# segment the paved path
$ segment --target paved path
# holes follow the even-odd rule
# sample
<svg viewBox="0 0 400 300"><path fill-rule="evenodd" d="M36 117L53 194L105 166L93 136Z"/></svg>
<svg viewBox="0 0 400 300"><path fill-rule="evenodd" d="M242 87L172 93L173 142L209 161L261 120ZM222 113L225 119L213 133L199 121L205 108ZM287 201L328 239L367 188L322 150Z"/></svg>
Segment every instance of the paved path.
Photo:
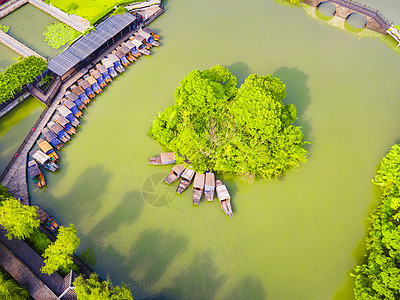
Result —
<svg viewBox="0 0 400 300"><path fill-rule="evenodd" d="M45 58L41 56L41 55L30 48L26 46L9 35L5 33L2 31L0 31L0 42L9 48L23 57L34 56L36 56L46 60Z"/></svg>

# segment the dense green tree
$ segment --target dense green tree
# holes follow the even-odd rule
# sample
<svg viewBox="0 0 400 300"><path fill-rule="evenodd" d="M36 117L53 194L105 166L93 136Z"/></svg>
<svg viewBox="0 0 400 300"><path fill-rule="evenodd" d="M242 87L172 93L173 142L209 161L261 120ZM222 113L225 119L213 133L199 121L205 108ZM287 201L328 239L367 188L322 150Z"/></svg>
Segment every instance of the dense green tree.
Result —
<svg viewBox="0 0 400 300"><path fill-rule="evenodd" d="M208 70L190 72L183 80L175 92L175 104L165 109L154 121L149 133L151 137L178 155L178 162L189 162L194 169L199 172L210 170L223 173L240 174L250 174L268 179L279 176L289 169L298 167L300 163L306 161L306 151L303 147L303 135L300 128L292 125L296 118L296 108L293 104L285 105L281 101L286 97L285 86L279 79L269 76L262 76L250 75L238 90L236 78L224 67L218 65Z"/></svg>
<svg viewBox="0 0 400 300"><path fill-rule="evenodd" d="M56 271L60 269L64 273L66 273L74 267L72 255L74 251L79 248L80 240L76 235L75 225L71 224L70 223L70 227L66 227L60 226L58 235L57 236L57 240L53 243L45 250L43 255L45 266L42 267L41 272L49 275Z"/></svg>
<svg viewBox="0 0 400 300"><path fill-rule="evenodd" d="M77 300L133 300L131 292L128 286L124 284L114 287L108 277L106 281L100 281L96 273L92 273L88 279L83 278L82 275L78 276L74 281L75 291L77 295Z"/></svg>
<svg viewBox="0 0 400 300"><path fill-rule="evenodd" d="M29 295L26 289L22 286L9 275L5 273L0 271L0 299L7 300L21 300L30 299Z"/></svg>
<svg viewBox="0 0 400 300"><path fill-rule="evenodd" d="M9 240L15 237L19 239L24 239L30 236L33 232L33 231L39 227L40 223L35 207L22 205L19 200L17 200L11 197L6 197L0 204L0 225L2 225L7 232L6 236Z"/></svg>

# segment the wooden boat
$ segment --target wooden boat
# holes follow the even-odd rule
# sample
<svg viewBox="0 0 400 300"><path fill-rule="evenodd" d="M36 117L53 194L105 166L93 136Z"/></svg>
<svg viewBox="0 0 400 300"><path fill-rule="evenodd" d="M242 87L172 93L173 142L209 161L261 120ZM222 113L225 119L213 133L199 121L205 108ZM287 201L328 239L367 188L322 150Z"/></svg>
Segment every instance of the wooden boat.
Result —
<svg viewBox="0 0 400 300"><path fill-rule="evenodd" d="M167 182L165 183L170 184L174 182L179 178L180 178L182 174L185 169L183 165L175 165L172 169L172 170L169 174L165 179L164 182Z"/></svg>
<svg viewBox="0 0 400 300"><path fill-rule="evenodd" d="M79 120L78 120L68 108L63 105L59 105L56 109L60 115L65 117L69 122L69 123L75 127L78 127L80 124Z"/></svg>
<svg viewBox="0 0 400 300"><path fill-rule="evenodd" d="M65 97L75 103L78 108L78 109L82 110L87 108L86 106L83 102L76 94L69 91L66 91L65 93Z"/></svg>
<svg viewBox="0 0 400 300"><path fill-rule="evenodd" d="M97 64L96 65L96 69L101 73L103 78L106 83L112 82L112 78L111 78L109 73L107 69L103 64L99 63Z"/></svg>
<svg viewBox="0 0 400 300"><path fill-rule="evenodd" d="M106 67L109 74L110 75L114 78L118 76L118 74L115 69L114 65L111 61L110 59L106 58L101 60L101 63Z"/></svg>
<svg viewBox="0 0 400 300"><path fill-rule="evenodd" d="M83 78L89 83L92 89L95 93L99 94L103 91L99 85L97 81L93 76L85 74Z"/></svg>
<svg viewBox="0 0 400 300"><path fill-rule="evenodd" d="M107 58L111 61L115 68L119 73L125 72L125 68L122 65L120 60L115 54L111 53L107 55Z"/></svg>
<svg viewBox="0 0 400 300"><path fill-rule="evenodd" d="M204 188L205 180L205 174L197 173L196 172L193 183L193 197L192 195L193 200L193 204L197 205L200 203Z"/></svg>
<svg viewBox="0 0 400 300"><path fill-rule="evenodd" d="M186 190L191 183L195 173L194 171L188 168L186 168L182 174L181 179L178 186L176 190L177 193L180 194Z"/></svg>
<svg viewBox="0 0 400 300"><path fill-rule="evenodd" d="M91 101L87 95L86 94L84 90L79 86L75 85L71 85L70 88L81 100L84 104L89 104Z"/></svg>
<svg viewBox="0 0 400 300"><path fill-rule="evenodd" d="M87 96L91 99L95 97L95 94L90 85L88 82L82 79L78 79L77 83L85 92Z"/></svg>
<svg viewBox="0 0 400 300"><path fill-rule="evenodd" d="M66 98L64 98L60 101L62 105L63 105L73 113L75 117L79 118L82 117L83 113L79 110L75 103L70 100Z"/></svg>
<svg viewBox="0 0 400 300"><path fill-rule="evenodd" d="M154 33L153 30L147 27L143 27L145 28L142 28L142 31L146 32L152 35L154 39L158 41L159 40L161 39L161 36Z"/></svg>
<svg viewBox="0 0 400 300"><path fill-rule="evenodd" d="M131 63L127 58L124 53L120 50L116 50L112 51L112 54L114 54L118 57L122 64L126 67L128 67Z"/></svg>
<svg viewBox="0 0 400 300"><path fill-rule="evenodd" d="M137 58L141 56L141 54L138 50L136 45L131 41L133 40L128 40L121 45L123 45L127 46L129 48L132 55Z"/></svg>
<svg viewBox="0 0 400 300"><path fill-rule="evenodd" d="M51 129L45 128L41 131L46 140L54 147L58 150L62 148L63 148L64 145L62 143L58 138L55 133L50 130Z"/></svg>
<svg viewBox="0 0 400 300"><path fill-rule="evenodd" d="M54 232L55 232L58 230L59 226L58 222L45 211L41 208L35 205L38 216L38 217L41 223L48 229Z"/></svg>
<svg viewBox="0 0 400 300"><path fill-rule="evenodd" d="M65 143L69 141L70 140L70 136L66 133L60 125L54 122L50 121L51 122L48 122L47 126L50 130L54 132L61 141Z"/></svg>
<svg viewBox="0 0 400 300"><path fill-rule="evenodd" d="M126 43L122 43L120 47L119 45L116 49L122 51L122 53L126 56L129 61L133 63L134 61L138 61L137 60L132 54L130 51L130 49L124 44Z"/></svg>
<svg viewBox="0 0 400 300"><path fill-rule="evenodd" d="M92 68L89 72L92 77L95 78L100 87L104 89L107 85L107 84L100 71L93 69ZM105 71L106 70L104 66L103 65ZM108 76L108 73L107 74Z"/></svg>
<svg viewBox="0 0 400 300"><path fill-rule="evenodd" d="M146 41L145 37L144 37L138 33L134 34L135 40L139 41L140 43L144 45L145 49L149 50L149 49L153 46L146 42Z"/></svg>
<svg viewBox="0 0 400 300"><path fill-rule="evenodd" d="M230 201L230 196L228 191L226 187L222 182L221 180L216 180L216 190L220 205L227 217L231 217L233 214Z"/></svg>
<svg viewBox="0 0 400 300"><path fill-rule="evenodd" d="M42 139L38 139L36 143L43 152L50 157L52 161L57 162L55 161L59 160L59 157L55 151L50 144L46 141Z"/></svg>
<svg viewBox="0 0 400 300"><path fill-rule="evenodd" d="M215 183L215 177L214 173L210 172L207 172L205 175L205 192L204 190L206 200L210 202L212 202L214 197Z"/></svg>
<svg viewBox="0 0 400 300"><path fill-rule="evenodd" d="M56 123L57 123L70 135L76 134L76 130L75 129L68 121L65 117L60 115L57 113L56 113L53 118Z"/></svg>
<svg viewBox="0 0 400 300"><path fill-rule="evenodd" d="M146 50L145 45L134 37L132 37L134 36L130 37L131 41L135 46L138 51L142 54L146 55L150 55L151 53L147 48Z"/></svg>
<svg viewBox="0 0 400 300"><path fill-rule="evenodd" d="M34 160L30 160L28 163L28 171L29 175L39 188L42 189L46 184L44 176L41 171L38 165Z"/></svg>
<svg viewBox="0 0 400 300"><path fill-rule="evenodd" d="M154 38L151 34L147 32L142 29L137 33L140 35L143 37L144 37L144 43L146 43L152 46L154 46L158 47L160 44L154 40Z"/></svg>
<svg viewBox="0 0 400 300"><path fill-rule="evenodd" d="M32 151L30 154L35 161L41 165L46 169L52 172L54 172L58 170L59 168L51 159L51 158L40 150L35 150L37 151Z"/></svg>
<svg viewBox="0 0 400 300"><path fill-rule="evenodd" d="M171 164L176 162L176 158L174 152L169 152L167 153L161 153L160 156L152 157L153 158L148 158L149 164L154 165L158 165Z"/></svg>

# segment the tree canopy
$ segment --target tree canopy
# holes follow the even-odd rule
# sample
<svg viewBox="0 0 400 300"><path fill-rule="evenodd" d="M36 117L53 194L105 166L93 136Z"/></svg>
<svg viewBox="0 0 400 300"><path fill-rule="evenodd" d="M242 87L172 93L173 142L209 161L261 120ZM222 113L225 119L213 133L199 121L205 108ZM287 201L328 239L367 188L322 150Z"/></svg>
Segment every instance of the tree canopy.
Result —
<svg viewBox="0 0 400 300"><path fill-rule="evenodd" d="M355 283L354 292L356 300L371 300L386 299L391 300L400 299L400 195L400 145L394 145L387 155L382 160L379 169L372 182L382 189L382 202L375 210L370 217L371 226L366 240L367 252L367 257L366 262L355 268Z"/></svg>
<svg viewBox="0 0 400 300"><path fill-rule="evenodd" d="M16 281L8 274L3 272L0 269L0 299L7 300L21 300L30 299L30 297L25 287L22 286Z"/></svg>
<svg viewBox="0 0 400 300"><path fill-rule="evenodd" d="M121 287L119 286L114 287L108 277L106 281L100 281L96 273L92 273L88 279L86 279L81 275L76 278L74 282L75 290L78 300L133 300L131 292L128 286L123 283Z"/></svg>
<svg viewBox="0 0 400 300"><path fill-rule="evenodd" d="M182 81L180 85L175 91L175 103L160 113L153 122L149 135L170 150L176 153L178 163L190 162L191 166L198 172L209 170L224 173L239 174L243 175L252 174L259 178L264 178L268 179L280 176L286 171L298 167L302 162L306 162L306 155L301 128L293 125L296 118L296 107L292 104L283 104L282 100L286 97L286 87L280 80L269 75L265 76L249 75L238 90L237 85L237 79L224 67L217 65L210 69L202 71L191 71Z"/></svg>
<svg viewBox="0 0 400 300"><path fill-rule="evenodd" d="M56 241L46 248L43 255L45 266L42 267L41 272L49 275L56 271L60 269L63 273L67 273L74 265L72 256L74 251L79 248L80 240L76 235L75 225L71 224L70 223L70 227L66 227L60 226Z"/></svg>

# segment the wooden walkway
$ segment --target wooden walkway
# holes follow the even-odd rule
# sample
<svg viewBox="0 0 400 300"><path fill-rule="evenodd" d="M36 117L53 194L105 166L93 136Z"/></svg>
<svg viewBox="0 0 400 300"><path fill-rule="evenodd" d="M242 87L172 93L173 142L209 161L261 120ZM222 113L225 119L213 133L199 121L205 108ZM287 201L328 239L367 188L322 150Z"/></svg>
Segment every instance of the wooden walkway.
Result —
<svg viewBox="0 0 400 300"><path fill-rule="evenodd" d="M47 60L38 53L26 46L9 35L5 33L2 31L0 31L0 42L9 48L23 57L34 56L40 57L41 58L47 61Z"/></svg>

